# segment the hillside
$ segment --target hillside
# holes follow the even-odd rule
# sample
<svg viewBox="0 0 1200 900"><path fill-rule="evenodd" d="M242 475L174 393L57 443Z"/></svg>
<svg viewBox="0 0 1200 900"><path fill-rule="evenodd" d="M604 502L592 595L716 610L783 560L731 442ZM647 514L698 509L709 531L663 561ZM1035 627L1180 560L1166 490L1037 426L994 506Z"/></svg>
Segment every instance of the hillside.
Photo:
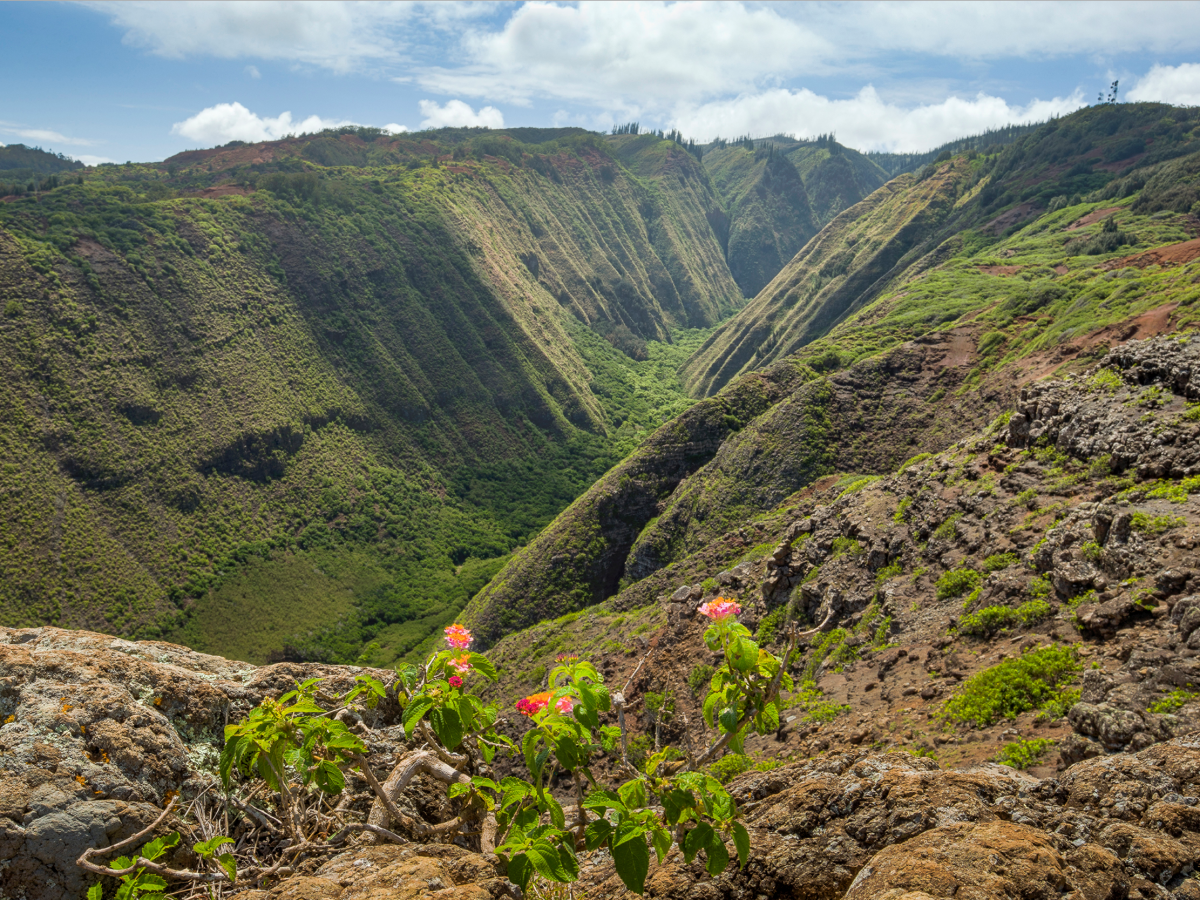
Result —
<svg viewBox="0 0 1200 900"><path fill-rule="evenodd" d="M1069 365L1085 365L1112 345L1195 323L1199 222L1190 212L1197 201L1192 111L1150 106L1091 109L1046 127L993 157L955 157L916 175L901 176L828 225L746 309L715 332L685 369L692 389L713 394L664 428L563 513L474 599L465 615L492 640L509 628L572 612L636 584L767 510L793 492L834 471L884 474L915 453L941 450L1016 402L1021 386ZM1084 198L1066 193L1083 187L1095 192ZM1069 161L1081 151L1096 165Z"/></svg>
<svg viewBox="0 0 1200 900"><path fill-rule="evenodd" d="M902 296L904 284L931 267L970 268L951 259L985 264L997 252L1009 252L1002 240L1021 228L1028 236L1040 232L1033 220L1059 228L1059 239L1048 243L1040 263L1088 269L1093 247L1067 231L1064 208L1085 212L1099 210L1101 201L1127 199L1155 174L1171 172L1176 160L1200 149L1195 112L1156 104L1093 106L1043 126L988 157L972 151L899 177L831 222L742 312L724 325L689 363L685 374L696 395L712 394L741 373L761 368L799 351L844 321L852 329L871 321L870 330L878 330L877 314L850 318L875 303L886 309L885 295ZM951 306L968 302L987 279L958 284ZM905 323L909 337L939 323ZM1188 212L1174 199L1157 208ZM1152 247L1156 237L1130 246ZM1152 194L1158 198L1166 188L1160 185Z"/></svg>
<svg viewBox="0 0 1200 900"><path fill-rule="evenodd" d="M821 478L661 572L596 607L508 636L489 652L499 684L467 671L470 686L497 700L498 732L518 746L547 725L524 716L514 702L546 687L547 671L578 656L590 661L620 707L597 716L623 739L589 749L587 779L608 790L640 771L669 774L715 737L700 703L724 653L706 647L701 603L719 595L739 601L738 619L755 633L751 648L787 653L796 688L781 697L776 724L704 768L736 801L746 860L713 875L714 847L699 857L667 846L660 860L643 856L649 898L774 896L845 900L875 897L1194 898L1200 834L1200 554L1200 339L1177 334L1116 346L1097 364L1027 385L1009 410L937 454L919 454L884 477ZM172 798L185 798L166 823L191 845L228 814L239 873L278 856L285 801L252 771L222 792L214 775L226 727L311 678L318 705L328 709L365 677L379 679L381 702L341 708L371 760L347 769L324 802L338 817L307 858L281 871L265 897L395 895L397 883L419 898L512 896L505 859L492 852L494 827L465 791L441 785L476 777L479 790L520 789L521 752L474 758L472 745L413 779L431 741L411 733L412 700L397 672L313 664L247 665L169 645L47 627L0 631L1 788L0 891L32 900L70 900L95 880L73 862L84 849L118 841L169 816ZM611 854L581 847L571 872L587 897L628 899ZM581 783L560 772L544 785L565 822L580 815ZM340 826L364 821L376 831L359 837ZM390 806L375 794L389 769ZM295 796L318 799L297 777Z"/></svg>
<svg viewBox="0 0 1200 900"><path fill-rule="evenodd" d="M703 165L723 203L726 217L713 225L727 230L726 257L735 280L748 298L756 295L822 226L884 183L886 175L868 158L825 137L815 141L798 141L785 135L758 140L720 141L704 147Z"/></svg>
<svg viewBox="0 0 1200 900"><path fill-rule="evenodd" d="M260 660L290 644L351 662L370 640L381 662L396 658L458 608L506 557L664 419L688 405L673 374L679 352L741 301L704 213L719 204L693 157L656 145L620 155L607 140L573 130L513 134L459 130L393 138L368 130L349 129L306 138L185 153L159 165L101 166L74 183L0 204L0 354L6 388L0 408L1 623L89 626L126 634L174 633L196 646Z"/></svg>
<svg viewBox="0 0 1200 900"><path fill-rule="evenodd" d="M0 145L0 198L21 195L30 189L30 183L39 184L45 183L49 187L57 186L63 174L83 169L84 164L61 154L57 154L37 148L28 147L22 144Z"/></svg>

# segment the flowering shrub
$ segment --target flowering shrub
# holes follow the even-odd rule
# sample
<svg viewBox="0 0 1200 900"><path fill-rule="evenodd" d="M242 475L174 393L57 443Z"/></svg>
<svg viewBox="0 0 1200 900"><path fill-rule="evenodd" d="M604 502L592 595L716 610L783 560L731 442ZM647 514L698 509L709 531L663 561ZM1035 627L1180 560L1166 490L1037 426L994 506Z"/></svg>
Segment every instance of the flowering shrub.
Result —
<svg viewBox="0 0 1200 900"><path fill-rule="evenodd" d="M459 624L445 629L449 649L436 652L425 665L401 671L404 728L408 734L419 734L427 720L442 753L477 751L488 762L504 746L523 756L530 780L508 777L499 782L477 776L450 786L450 796L476 796L496 820L496 851L507 859L509 878L524 889L535 872L554 882L571 882L579 876L578 851L604 848L612 854L618 874L629 889L641 894L648 874L651 850L660 862L675 843L689 862L703 851L707 870L715 876L724 870L732 857L727 841L744 867L750 840L734 801L717 779L699 770L728 748L740 753L747 731L769 733L779 728L780 690L793 688L783 660L760 648L736 618L741 608L736 601L719 597L701 606L699 612L713 621L704 638L710 649L722 651L725 662L712 673L703 718L719 736L706 751L681 763L667 762L680 751L670 748L647 758L642 772L629 764L623 697L611 695L593 664L576 656L560 655L548 677L548 689L520 699L515 708L532 723L517 747L493 729L497 710L481 704L464 686L442 678L448 668L496 678L489 661L475 653L452 657L452 651L470 646L471 634ZM596 781L591 763L607 750L615 751L618 739L626 781L614 790ZM575 805L565 810L548 788L558 773L569 774L575 786ZM601 716L616 711L619 726L601 726Z"/></svg>

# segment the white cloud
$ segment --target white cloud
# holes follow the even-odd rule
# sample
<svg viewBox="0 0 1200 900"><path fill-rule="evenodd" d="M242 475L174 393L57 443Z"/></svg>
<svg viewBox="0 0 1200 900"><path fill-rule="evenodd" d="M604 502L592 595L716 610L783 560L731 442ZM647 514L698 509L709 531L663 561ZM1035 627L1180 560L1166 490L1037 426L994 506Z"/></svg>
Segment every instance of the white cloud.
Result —
<svg viewBox="0 0 1200 900"><path fill-rule="evenodd" d="M383 131L390 134L397 134L406 132L410 129L406 126L394 123L390 123L381 127Z"/></svg>
<svg viewBox="0 0 1200 900"><path fill-rule="evenodd" d="M493 106L481 107L477 113L467 104L460 100L454 99L449 101L443 106L433 101L423 99L419 103L420 112L424 117L420 124L422 128L464 127L503 128L503 114Z"/></svg>
<svg viewBox="0 0 1200 900"><path fill-rule="evenodd" d="M275 140L290 134L312 133L327 128L356 124L347 120L331 120L312 115L300 121L294 121L290 112L285 111L276 117L258 116L239 102L218 104L205 109L193 116L172 126L171 132L206 145L218 145L235 139L249 142Z"/></svg>
<svg viewBox="0 0 1200 900"><path fill-rule="evenodd" d="M1200 105L1200 64L1192 63L1185 63L1178 66L1155 65L1127 94L1128 99L1134 101L1153 101L1179 105L1195 106Z"/></svg>
<svg viewBox="0 0 1200 900"><path fill-rule="evenodd" d="M870 2L843 4L800 4L783 8L844 49L848 56L872 56L881 52L898 51L966 59L1178 51L1200 46L1200 4L1169 2L1103 3L1055 2L953 2L925 0L921 2Z"/></svg>
<svg viewBox="0 0 1200 900"><path fill-rule="evenodd" d="M775 78L820 68L839 51L803 25L779 15L773 8L749 8L739 3L582 3L573 7L530 1L517 9L498 32L470 31L464 39L466 66L430 70L418 77L424 87L445 93L487 97L525 104L535 95L611 105L634 101L643 105L692 100L748 89L760 78Z"/></svg>
<svg viewBox="0 0 1200 900"><path fill-rule="evenodd" d="M1086 104L1080 93L1047 101L1036 100L1023 107L1010 105L1004 99L980 93L973 100L951 97L939 103L906 108L884 102L872 86L866 86L853 99L832 100L808 90L777 89L699 105L676 114L673 124L685 133L701 140L747 134L762 136L783 132L803 137L833 132L841 143L861 150L924 151L957 138L1002 125L1041 121L1070 112Z"/></svg>
<svg viewBox="0 0 1200 900"><path fill-rule="evenodd" d="M369 2L299 2L295 0L260 0L251 4L240 0L212 0L208 2L164 3L141 0L95 0L87 5L110 16L113 24L125 31L124 42L174 60L203 55L228 59L246 58L289 61L344 72L401 61L406 52L424 50L435 32L458 33L465 21L492 13L495 4L446 2L420 3L373 0Z"/></svg>
<svg viewBox="0 0 1200 900"><path fill-rule="evenodd" d="M106 157L80 154L73 154L72 157L88 166L94 166L106 163L113 163L115 161Z"/></svg>
<svg viewBox="0 0 1200 900"><path fill-rule="evenodd" d="M93 140L67 136L53 130L30 127L20 123L0 121L0 132L11 134L24 139L48 143L66 144L80 146L91 146L98 142Z"/></svg>
<svg viewBox="0 0 1200 900"><path fill-rule="evenodd" d="M248 76L256 80L261 79L261 74L257 67L253 65L249 65L245 67L245 71Z"/></svg>

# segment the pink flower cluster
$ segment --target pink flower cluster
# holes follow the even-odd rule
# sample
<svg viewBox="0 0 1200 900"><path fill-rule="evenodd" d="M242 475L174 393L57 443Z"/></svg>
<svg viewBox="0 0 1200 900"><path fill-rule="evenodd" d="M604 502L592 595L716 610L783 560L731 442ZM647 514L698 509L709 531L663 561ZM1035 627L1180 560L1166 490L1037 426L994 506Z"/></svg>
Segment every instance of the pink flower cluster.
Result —
<svg viewBox="0 0 1200 900"><path fill-rule="evenodd" d="M471 633L464 627L458 624L453 624L444 629L446 640L451 648L463 650L467 649L472 641Z"/></svg>
<svg viewBox="0 0 1200 900"><path fill-rule="evenodd" d="M463 654L455 658L450 660L449 665L455 669L461 675L465 674L472 669L468 654Z"/></svg>
<svg viewBox="0 0 1200 900"><path fill-rule="evenodd" d="M729 617L738 615L742 609L737 601L721 597L717 597L713 600L701 605L698 610L700 614L719 621Z"/></svg>
<svg viewBox="0 0 1200 900"><path fill-rule="evenodd" d="M578 656L564 653L556 655L556 662L563 663L573 662L578 661L579 657Z"/></svg>
<svg viewBox="0 0 1200 900"><path fill-rule="evenodd" d="M516 707L519 712L527 717L531 717L545 709L549 705L550 692L542 692L537 694L531 695L517 702Z"/></svg>
<svg viewBox="0 0 1200 900"><path fill-rule="evenodd" d="M575 700L569 696L564 696L559 699L555 705L556 710L560 713L565 714L570 714L576 704Z"/></svg>
<svg viewBox="0 0 1200 900"><path fill-rule="evenodd" d="M448 680L449 685L453 688L460 688L463 684L463 679L457 675L452 675Z"/></svg>

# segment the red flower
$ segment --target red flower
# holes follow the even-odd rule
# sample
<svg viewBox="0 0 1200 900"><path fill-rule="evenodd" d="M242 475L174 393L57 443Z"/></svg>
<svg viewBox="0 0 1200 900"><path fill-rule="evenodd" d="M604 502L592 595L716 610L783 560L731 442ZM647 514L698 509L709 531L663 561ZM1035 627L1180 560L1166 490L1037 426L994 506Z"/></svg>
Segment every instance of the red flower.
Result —
<svg viewBox="0 0 1200 900"><path fill-rule="evenodd" d="M448 680L449 685L453 688L460 688L463 684L462 678L457 675L452 675Z"/></svg>
<svg viewBox="0 0 1200 900"><path fill-rule="evenodd" d="M516 707L519 712L527 717L531 717L545 709L549 705L550 692L547 691L529 696L517 702Z"/></svg>

